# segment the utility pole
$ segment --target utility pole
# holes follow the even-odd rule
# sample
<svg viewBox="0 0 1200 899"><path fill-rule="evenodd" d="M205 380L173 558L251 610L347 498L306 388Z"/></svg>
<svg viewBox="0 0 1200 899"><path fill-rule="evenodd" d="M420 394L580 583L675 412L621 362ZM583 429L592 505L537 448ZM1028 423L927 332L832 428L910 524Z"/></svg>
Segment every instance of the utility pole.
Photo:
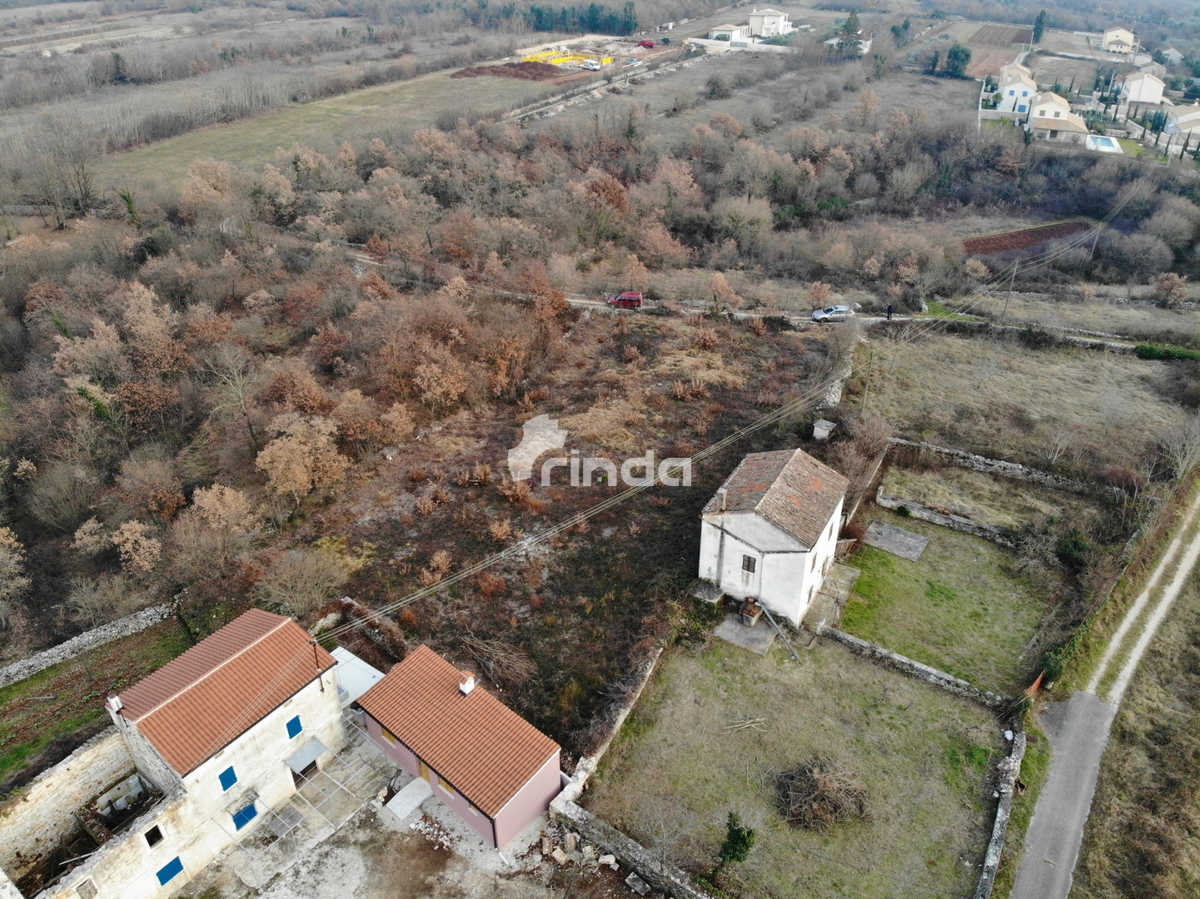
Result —
<svg viewBox="0 0 1200 899"><path fill-rule="evenodd" d="M864 397L862 407L862 412L865 414L867 407L867 403L869 396L869 392L871 384L871 376L873 365L873 348L870 352L869 359L868 370L866 378L866 384L864 392Z"/></svg>

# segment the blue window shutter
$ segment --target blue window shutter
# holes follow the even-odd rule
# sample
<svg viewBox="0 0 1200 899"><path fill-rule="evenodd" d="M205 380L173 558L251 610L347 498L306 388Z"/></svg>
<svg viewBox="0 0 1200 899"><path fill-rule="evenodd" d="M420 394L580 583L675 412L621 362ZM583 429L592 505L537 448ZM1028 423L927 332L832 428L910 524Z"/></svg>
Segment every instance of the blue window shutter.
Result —
<svg viewBox="0 0 1200 899"><path fill-rule="evenodd" d="M253 802L237 813L233 814L232 818L236 829L240 831L242 829L257 816L257 809Z"/></svg>
<svg viewBox="0 0 1200 899"><path fill-rule="evenodd" d="M300 716L296 715L286 723L288 738L294 738L302 732L302 724Z"/></svg>
<svg viewBox="0 0 1200 899"><path fill-rule="evenodd" d="M177 856L166 865L157 871L157 877L160 885L165 885L183 871L183 866L180 858Z"/></svg>
<svg viewBox="0 0 1200 899"><path fill-rule="evenodd" d="M227 791L239 781L234 767L230 766L219 774L219 780L223 791Z"/></svg>

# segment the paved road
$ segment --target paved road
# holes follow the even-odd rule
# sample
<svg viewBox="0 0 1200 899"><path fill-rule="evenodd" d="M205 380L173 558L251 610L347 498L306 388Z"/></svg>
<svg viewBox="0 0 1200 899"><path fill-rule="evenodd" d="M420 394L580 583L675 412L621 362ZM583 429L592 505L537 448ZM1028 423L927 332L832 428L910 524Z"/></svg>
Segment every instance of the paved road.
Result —
<svg viewBox="0 0 1200 899"><path fill-rule="evenodd" d="M1098 776L1100 764L1117 707L1090 693L1079 691L1067 701L1050 705L1043 715L1041 722L1051 741L1053 756L1047 779L1039 796L1031 823L1026 835L1024 852L1010 899L1066 899L1071 888L1073 871L1076 863Z"/></svg>

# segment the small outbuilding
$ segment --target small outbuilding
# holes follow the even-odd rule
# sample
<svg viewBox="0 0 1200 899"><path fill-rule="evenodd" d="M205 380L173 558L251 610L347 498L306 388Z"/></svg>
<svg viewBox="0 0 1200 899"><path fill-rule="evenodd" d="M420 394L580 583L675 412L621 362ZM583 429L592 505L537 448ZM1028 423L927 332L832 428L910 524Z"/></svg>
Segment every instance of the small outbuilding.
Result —
<svg viewBox="0 0 1200 899"><path fill-rule="evenodd" d="M702 511L699 577L717 585L724 594L740 599L755 598L766 610L798 627L834 559L848 481L845 477L799 449L750 454L737 467Z"/></svg>
<svg viewBox="0 0 1200 899"><path fill-rule="evenodd" d="M547 809L561 788L560 745L535 728L426 645L408 655L358 700L365 714L368 733L400 767L429 784L432 792L491 846L501 850Z"/></svg>

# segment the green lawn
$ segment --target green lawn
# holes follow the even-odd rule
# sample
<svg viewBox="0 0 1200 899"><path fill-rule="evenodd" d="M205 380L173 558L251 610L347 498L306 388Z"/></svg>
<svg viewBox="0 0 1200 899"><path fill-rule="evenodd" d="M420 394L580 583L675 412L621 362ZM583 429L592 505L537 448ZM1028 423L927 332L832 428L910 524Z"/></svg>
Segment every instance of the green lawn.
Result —
<svg viewBox="0 0 1200 899"><path fill-rule="evenodd" d="M131 685L183 652L188 646L175 620L168 620L145 631L104 645L0 690L0 706L4 711L0 721L0 784L7 782L28 766L38 764L38 755L54 740L91 731L108 719L103 704L106 695Z"/></svg>
<svg viewBox="0 0 1200 899"><path fill-rule="evenodd" d="M343 141L372 137L400 137L434 124L446 110L483 113L509 109L554 93L555 87L532 82L494 77L451 79L447 71L397 83L359 90L340 96L298 105L232 123L213 126L133 150L109 155L100 162L98 177L103 185L120 188L129 184L142 190L160 189L177 195L192 160L212 159L254 168L273 160L277 148L289 149L297 144L333 152Z"/></svg>
<svg viewBox="0 0 1200 899"><path fill-rule="evenodd" d="M845 897L849 899L922 899L935 895L968 896L974 888L990 823L985 813L984 774L999 747L997 724L984 709L856 657L836 644L820 640L796 662L780 647L764 658L720 642L698 654L678 648L667 653L640 704L606 756L585 800L593 812L694 873L708 874L723 839L725 818L732 809L758 831L758 843L745 863L728 866L719 883L730 897ZM790 827L776 809L774 778L778 772L817 756L842 765L865 785L870 820L839 824L822 833ZM733 723L761 718L758 728L728 729Z"/></svg>
<svg viewBox="0 0 1200 899"><path fill-rule="evenodd" d="M983 689L1012 693L1022 690L1040 655L1028 650L1046 606L1016 571L1015 558L988 541L878 509L873 511L873 517L932 538L919 561L912 562L872 547L865 547L846 561L862 571L840 626L848 632L966 680Z"/></svg>

